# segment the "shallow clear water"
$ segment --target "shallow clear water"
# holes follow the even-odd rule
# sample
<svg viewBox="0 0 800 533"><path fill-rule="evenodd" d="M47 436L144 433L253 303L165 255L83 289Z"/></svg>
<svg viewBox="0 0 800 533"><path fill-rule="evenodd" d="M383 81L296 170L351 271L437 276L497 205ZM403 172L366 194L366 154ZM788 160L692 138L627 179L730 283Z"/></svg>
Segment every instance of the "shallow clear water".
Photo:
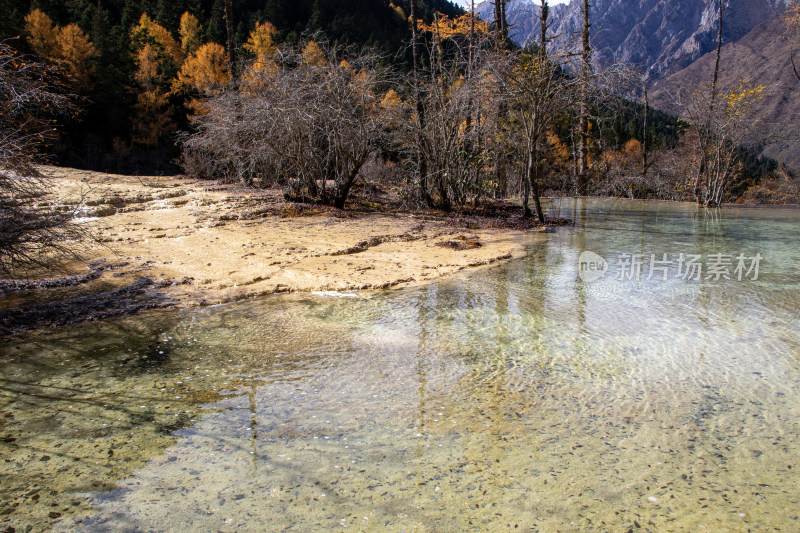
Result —
<svg viewBox="0 0 800 533"><path fill-rule="evenodd" d="M734 208L709 212L684 204L602 200L563 200L549 205L551 214L576 220L542 239L531 237L527 258L410 290L341 295L291 295L185 312L164 311L63 330L19 336L0 347L0 439L2 487L10 502L0 524L51 523L64 531L275 531L288 530L491 531L511 529L554 531L800 530L800 287L798 209ZM681 280L676 260L680 254L700 254L705 269L717 254L733 257L728 279ZM587 283L578 278L578 257L587 249L608 260L606 277ZM734 275L737 255L752 257L761 254L758 277ZM621 265L627 254L643 254L642 277L628 280ZM650 255L676 261L649 277ZM32 500L30 485L43 487Z"/></svg>

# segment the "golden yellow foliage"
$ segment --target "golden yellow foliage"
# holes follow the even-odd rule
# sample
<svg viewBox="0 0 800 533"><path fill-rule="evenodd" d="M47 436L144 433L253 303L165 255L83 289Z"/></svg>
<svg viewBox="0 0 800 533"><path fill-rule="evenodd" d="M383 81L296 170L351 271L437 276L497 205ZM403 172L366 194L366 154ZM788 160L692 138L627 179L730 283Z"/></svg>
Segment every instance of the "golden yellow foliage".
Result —
<svg viewBox="0 0 800 533"><path fill-rule="evenodd" d="M315 66L320 66L325 64L327 60L323 51L315 41L311 40L305 47L302 52L302 62L304 65Z"/></svg>
<svg viewBox="0 0 800 533"><path fill-rule="evenodd" d="M183 57L186 58L195 53L202 43L201 35L202 31L201 25L196 17L187 11L181 17L180 22L179 33L181 41L181 46Z"/></svg>
<svg viewBox="0 0 800 533"><path fill-rule="evenodd" d="M254 86L260 84L263 80L265 74L269 76L277 72L278 68L274 60L277 49L272 36L277 30L270 22L265 22L258 25L250 34L248 40L242 47L255 56L254 61L243 76L245 83Z"/></svg>
<svg viewBox="0 0 800 533"><path fill-rule="evenodd" d="M741 81L738 85L723 96L726 105L725 114L727 118L739 118L748 112L751 106L763 98L766 87L762 85L748 86L747 82Z"/></svg>
<svg viewBox="0 0 800 533"><path fill-rule="evenodd" d="M562 165L567 165L572 153L569 148L558 136L554 131L548 129L547 137L547 141L551 149L550 153L554 163Z"/></svg>
<svg viewBox="0 0 800 533"><path fill-rule="evenodd" d="M353 79L357 86L358 86L364 90L370 90L374 81L372 75L367 70L363 70L356 74Z"/></svg>
<svg viewBox="0 0 800 533"><path fill-rule="evenodd" d="M451 18L441 13L437 13L432 25L420 24L421 31L432 33L438 39L447 39L460 36L467 37L471 35L473 24L473 15L469 13L463 15L457 18ZM484 36L489 35L490 31L488 24L481 20L476 15L474 18L474 29L476 36Z"/></svg>
<svg viewBox="0 0 800 533"><path fill-rule="evenodd" d="M134 38L134 42L139 41L145 43L149 42L154 45L157 50L162 53L176 65L180 65L182 58L182 51L181 46L172 36L170 32L155 22L145 12L141 17L137 26L133 28L132 35Z"/></svg>
<svg viewBox="0 0 800 533"><path fill-rule="evenodd" d="M642 152L642 146L641 142L636 139L631 138L624 146L623 150L626 154L635 155L640 155Z"/></svg>
<svg viewBox="0 0 800 533"><path fill-rule="evenodd" d="M51 19L39 9L35 9L25 17L28 36L28 42L37 54L64 66L68 79L73 86L79 89L88 89L91 85L91 75L94 69L91 61L98 53L86 34L76 24L72 24L62 27L54 25Z"/></svg>
<svg viewBox="0 0 800 533"><path fill-rule="evenodd" d="M195 53L185 61L178 75L177 83L178 87L189 87L201 93L210 94L230 80L230 74L227 55L224 47L216 43L205 43Z"/></svg>
<svg viewBox="0 0 800 533"><path fill-rule="evenodd" d="M277 76L280 70L280 66L274 61L270 59L264 62L252 64L242 76L242 91L248 91L262 87Z"/></svg>
<svg viewBox="0 0 800 533"><path fill-rule="evenodd" d="M69 24L58 31L57 40L60 57L66 67L69 79L79 88L88 88L90 84L90 78L94 68L90 61L97 56L97 51L85 33L75 24Z"/></svg>
<svg viewBox="0 0 800 533"><path fill-rule="evenodd" d="M606 150L599 155L599 161L602 172L624 172L622 173L631 172L631 169L637 168L641 165L642 151L642 143L636 139L630 139L619 151L611 149Z"/></svg>
<svg viewBox="0 0 800 533"><path fill-rule="evenodd" d="M35 53L43 57L50 58L54 58L58 55L57 29L48 15L38 9L34 9L25 18L26 23L25 30L28 35L28 42Z"/></svg>
<svg viewBox="0 0 800 533"><path fill-rule="evenodd" d="M257 63L266 62L266 60L276 52L276 48L272 35L277 32L276 28L269 22L265 22L258 25L250 34L248 40L243 46L248 51L254 55Z"/></svg>
<svg viewBox="0 0 800 533"><path fill-rule="evenodd" d="M140 85L146 89L151 89L155 86L155 82L158 76L158 55L154 47L147 42L137 53L137 61L138 68L135 74L135 79Z"/></svg>
<svg viewBox="0 0 800 533"><path fill-rule="evenodd" d="M153 146L157 145L162 136L172 125L168 111L168 94L160 88L159 55L155 45L146 41L136 54L137 70L135 74L136 81L143 90L137 95L136 116L134 124L134 142L147 146Z"/></svg>
<svg viewBox="0 0 800 533"><path fill-rule="evenodd" d="M380 101L378 107L378 112L390 125L394 126L407 119L406 112L406 104L394 89L389 89Z"/></svg>
<svg viewBox="0 0 800 533"><path fill-rule="evenodd" d="M390 89L384 96L381 101L380 105L387 109L394 109L398 108L403 105L403 101L394 89Z"/></svg>

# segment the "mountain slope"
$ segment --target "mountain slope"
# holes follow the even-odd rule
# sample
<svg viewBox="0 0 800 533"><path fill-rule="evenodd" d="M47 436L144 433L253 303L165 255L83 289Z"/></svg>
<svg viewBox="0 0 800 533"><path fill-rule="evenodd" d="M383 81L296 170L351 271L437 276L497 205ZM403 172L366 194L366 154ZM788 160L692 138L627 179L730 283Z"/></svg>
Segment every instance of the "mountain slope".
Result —
<svg viewBox="0 0 800 533"><path fill-rule="evenodd" d="M800 133L797 126L800 121L800 81L794 76L790 62L791 42L785 36L783 21L778 17L762 23L737 42L727 44L722 48L719 88L724 92L736 87L741 81L766 86L766 95L755 107L757 128L764 134L762 153L787 165L796 171L800 171ZM712 52L705 55L689 66L653 84L651 103L655 108L680 115L682 110L676 104L673 96L690 91L699 86L710 83L716 55Z"/></svg>
<svg viewBox="0 0 800 533"><path fill-rule="evenodd" d="M617 61L638 65L652 80L664 77L687 66L715 47L718 25L717 0L593 0L590 14L595 63L601 68ZM723 39L727 42L737 41L759 24L783 12L789 0L729 0L724 8ZM553 49L564 52L573 51L577 48L582 24L582 1L572 0L569 4L552 6L550 16L552 23L550 34L554 36ZM508 0L507 11L512 38L521 45L538 41L540 7L529 0ZM478 13L486 20L493 20L493 8L490 1L479 4Z"/></svg>

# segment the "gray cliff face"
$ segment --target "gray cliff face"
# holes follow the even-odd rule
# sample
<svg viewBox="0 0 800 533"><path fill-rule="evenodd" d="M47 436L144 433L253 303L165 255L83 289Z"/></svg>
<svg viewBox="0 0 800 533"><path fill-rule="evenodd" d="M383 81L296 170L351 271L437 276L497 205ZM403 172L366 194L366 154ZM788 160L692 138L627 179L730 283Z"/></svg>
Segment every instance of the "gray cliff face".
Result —
<svg viewBox="0 0 800 533"><path fill-rule="evenodd" d="M718 0L592 0L590 11L594 62L601 68L618 61L635 65L652 80L662 78L687 66L715 47L718 28ZM723 0L723 37L725 42L736 42L763 21L781 14L789 0ZM579 45L582 25L582 1L571 0L570 4L552 6L550 11L552 43L551 49L562 52L576 51ZM508 0L507 12L513 40L522 45L538 42L540 7L529 0ZM476 7L481 17L489 21L493 19L493 4L486 0Z"/></svg>

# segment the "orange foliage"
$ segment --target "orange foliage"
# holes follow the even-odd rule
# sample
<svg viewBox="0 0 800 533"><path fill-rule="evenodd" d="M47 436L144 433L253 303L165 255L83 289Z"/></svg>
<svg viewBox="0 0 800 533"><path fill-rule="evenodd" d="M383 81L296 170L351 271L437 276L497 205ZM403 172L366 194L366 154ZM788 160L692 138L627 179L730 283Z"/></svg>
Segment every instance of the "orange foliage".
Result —
<svg viewBox="0 0 800 533"><path fill-rule="evenodd" d="M205 94L211 94L229 81L230 75L227 55L225 49L217 43L208 43L203 45L190 57L185 61L178 75L177 87L190 87L196 91Z"/></svg>
<svg viewBox="0 0 800 533"><path fill-rule="evenodd" d="M631 138L624 146L622 151L627 154L641 156L642 152L642 146L641 142L636 139Z"/></svg>
<svg viewBox="0 0 800 533"><path fill-rule="evenodd" d="M141 48L137 54L137 61L138 68L135 74L135 79L141 86L147 90L154 89L158 75L158 70L159 64L158 59L158 55L155 49L151 44L147 43Z"/></svg>
<svg viewBox="0 0 800 533"><path fill-rule="evenodd" d="M447 39L457 37L467 37L471 35L473 24L473 15L469 13L463 15L457 18L451 18L441 13L437 13L433 25L420 24L420 29L424 32L429 32L435 35L437 39ZM484 36L489 35L490 31L488 24L481 20L475 15L474 22L475 35L480 36Z"/></svg>
<svg viewBox="0 0 800 533"><path fill-rule="evenodd" d="M278 30L269 22L265 22L258 25L250 34L248 40L243 46L244 49L255 56L254 60L244 77L246 82L251 84L256 85L263 79L264 74L273 75L277 72L278 68L273 58L277 51L272 35Z"/></svg>
<svg viewBox="0 0 800 533"><path fill-rule="evenodd" d="M69 24L59 30L57 40L61 58L67 69L68 76L75 86L85 89L91 85L90 78L94 70L90 62L98 53L86 34L75 24Z"/></svg>
<svg viewBox="0 0 800 533"><path fill-rule="evenodd" d="M600 157L600 161L604 171L611 174L622 172L634 172L639 171L640 164L642 156L642 143L635 139L630 139L619 151L611 150L604 151Z"/></svg>
<svg viewBox="0 0 800 533"><path fill-rule="evenodd" d="M312 40L305 47L302 52L302 61L304 65L315 66L320 66L325 64L327 60L324 53L317 43Z"/></svg>
<svg viewBox="0 0 800 533"><path fill-rule="evenodd" d="M395 109L400 107L403 103L403 101L394 89L390 89L384 96L381 101L381 106L388 109Z"/></svg>
<svg viewBox="0 0 800 533"><path fill-rule="evenodd" d="M25 18L26 24L25 29L28 36L28 43L37 55L48 58L54 58L58 55L57 29L48 15L38 9L34 9Z"/></svg>
<svg viewBox="0 0 800 533"><path fill-rule="evenodd" d="M180 20L180 24L179 33L181 41L181 46L183 57L185 58L189 57L196 52L202 43L201 35L202 33L202 28L197 18L189 12L184 12Z"/></svg>
<svg viewBox="0 0 800 533"><path fill-rule="evenodd" d="M91 87L91 76L94 70L91 60L97 56L96 50L86 34L75 24L70 24L61 28L53 24L51 19L39 9L35 9L26 16L26 31L29 35L28 42L37 54L50 60L60 63L64 67L69 81L76 89L85 90Z"/></svg>
<svg viewBox="0 0 800 533"><path fill-rule="evenodd" d="M137 26L133 28L132 35L135 45L140 48L147 43L153 45L163 59L170 59L176 66L181 64L182 56L182 51L181 47L170 32L155 22L145 13L141 17Z"/></svg>
<svg viewBox="0 0 800 533"><path fill-rule="evenodd" d="M551 130L549 130L547 134L547 141L550 148L550 153L553 160L551 163L567 167L571 156L571 152L568 146L564 143L561 140L556 133Z"/></svg>
<svg viewBox="0 0 800 533"><path fill-rule="evenodd" d="M248 40L243 47L255 56L256 63L264 62L277 51L272 35L278 31L270 22L265 22L258 25L250 34Z"/></svg>
<svg viewBox="0 0 800 533"><path fill-rule="evenodd" d="M142 90L137 96L135 130L134 142L147 146L156 146L160 141L173 127L171 119L172 111L169 106L169 94L167 90L170 75L181 63L183 53L181 46L166 29L156 23L143 13L137 26L132 29L131 34L137 66L135 77Z"/></svg>

